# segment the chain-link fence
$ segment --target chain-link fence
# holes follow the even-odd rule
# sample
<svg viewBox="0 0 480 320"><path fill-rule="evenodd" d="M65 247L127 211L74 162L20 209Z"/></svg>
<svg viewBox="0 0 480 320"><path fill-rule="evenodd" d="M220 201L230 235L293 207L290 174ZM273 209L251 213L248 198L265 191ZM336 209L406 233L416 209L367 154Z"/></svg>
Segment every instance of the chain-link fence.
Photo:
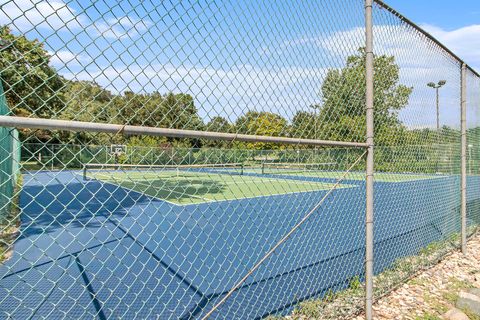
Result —
<svg viewBox="0 0 480 320"><path fill-rule="evenodd" d="M363 311L371 318L371 302L459 246L466 250L464 238L474 233L480 224L479 131L480 76L430 35L381 2L355 0L302 2L222 1L13 1L6 1L0 8L0 75L4 92L0 92L0 318L129 318L192 319L201 318L246 319L293 314L309 318L346 318Z"/></svg>

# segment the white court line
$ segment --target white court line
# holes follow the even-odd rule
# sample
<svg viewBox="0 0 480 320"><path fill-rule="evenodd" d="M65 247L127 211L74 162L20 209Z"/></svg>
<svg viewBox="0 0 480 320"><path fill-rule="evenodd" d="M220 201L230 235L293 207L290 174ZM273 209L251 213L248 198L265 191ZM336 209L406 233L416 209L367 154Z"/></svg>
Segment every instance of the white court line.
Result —
<svg viewBox="0 0 480 320"><path fill-rule="evenodd" d="M221 182L227 185L233 184L248 183L259 183L269 181L274 181L278 183L283 183L294 182L293 184L319 185L328 183L333 184L329 182L315 181L304 181L296 179L284 178L278 177L280 178L271 178L253 177L254 179L249 180L245 180L241 179L230 182ZM195 176L188 177L178 176L179 177L172 176L164 177L150 173L152 175L160 179L185 180L192 180ZM135 181L148 179L149 178L146 176L135 178L129 177L128 180ZM113 178L113 175L95 174L99 176L105 175L102 177L109 177ZM225 175L231 177L231 175ZM324 178L323 176L318 178ZM333 177L329 179L334 179ZM251 176L248 177L252 178Z"/></svg>
<svg viewBox="0 0 480 320"><path fill-rule="evenodd" d="M171 190L167 188L163 187L161 187L160 190L166 190L164 191L175 193L185 195L183 194L187 194L190 197L197 198L203 200L204 200L207 202L215 202L216 200L187 193L183 193L179 191ZM134 181L136 182L132 182L132 183L144 186L151 187L153 185ZM118 183L116 179L113 179L115 184L121 186L119 187L123 187L122 185ZM148 196L150 195L144 192L140 192L142 193ZM163 199L156 196L153 196L159 199ZM135 189L133 189L126 187L128 189L133 190ZM111 181L111 179L107 179L107 181ZM127 180L120 180L123 181L129 181Z"/></svg>
<svg viewBox="0 0 480 320"><path fill-rule="evenodd" d="M202 204L209 203L223 202L230 201L237 201L245 199L264 198L274 196L281 196L286 195L316 192L321 191L325 191L329 190L328 188L324 189L321 189L302 191L286 192L282 193L253 196L239 198L219 199L212 199L204 198L197 196L193 197L203 200L207 200L204 202L191 203L183 204L175 203L160 197L147 194L143 192L123 186L107 181L96 179L100 182L105 183L129 190L143 196L150 197L179 207L183 207ZM354 188L358 188L358 185L343 185L340 189ZM278 181L278 179L269 179L267 180ZM82 174L76 173L75 174L83 176ZM189 194L190 197L194 195ZM289 179L283 179L286 180L291 180ZM255 181L251 181L253 182L258 183ZM320 182L316 184L321 184Z"/></svg>
<svg viewBox="0 0 480 320"><path fill-rule="evenodd" d="M178 204L165 199L150 195L144 193L137 190L132 189L127 187L118 185L118 184L107 181L102 180L90 177L90 179L94 179L94 180L99 182L100 183L112 185L112 186L124 189L141 195L142 196L150 197L152 198L166 202L172 205L179 206L183 206L185 205L180 205ZM75 174L83 177L83 174L77 173L75 171Z"/></svg>
<svg viewBox="0 0 480 320"><path fill-rule="evenodd" d="M307 192L327 190L328 188L324 189L326 184L331 185L331 183L325 182L302 181L291 179L272 179L270 178L266 179L262 179L260 178L256 180L250 180L244 181L240 180L240 182L236 181L228 182L221 182L225 185L253 184L252 183L258 184L264 181L273 181L278 184L292 184L291 181L295 182L293 184L296 185L301 184L299 185L318 186L322 188L316 188L309 190L300 190L294 192ZM200 199L207 201L205 202L219 201L219 200L189 194L191 197ZM153 186L145 183L139 182L140 178L139 179L135 179L121 180L126 181L130 180L134 183L149 187ZM161 187L162 189L179 194L184 194L178 191L168 189L164 187ZM289 194L289 192L274 194L273 195ZM109 176L107 175L105 178L108 180ZM249 198L250 197L245 197L241 199ZM185 178L186 181L190 179ZM102 177L101 173L99 177Z"/></svg>
<svg viewBox="0 0 480 320"><path fill-rule="evenodd" d="M194 195L188 194L189 196L203 200L207 201L203 203L214 202L226 201L237 200L248 199L260 197L277 196L291 194L301 193L330 190L328 189L330 188L321 188L323 189L303 190L295 191L291 192L287 192L272 194L270 194L254 196L238 198L224 199L219 199L221 200L207 198ZM352 185L342 185L344 186L339 186L339 188L349 188L356 187L358 186ZM151 185L139 182L133 182L142 185L151 187ZM168 189L165 190L178 193L183 194L183 193L176 191ZM318 183L316 184L320 185L322 184ZM161 198L156 197L160 200ZM254 181L251 182L254 183ZM271 179L274 180L276 179ZM189 205L191 204L186 204Z"/></svg>

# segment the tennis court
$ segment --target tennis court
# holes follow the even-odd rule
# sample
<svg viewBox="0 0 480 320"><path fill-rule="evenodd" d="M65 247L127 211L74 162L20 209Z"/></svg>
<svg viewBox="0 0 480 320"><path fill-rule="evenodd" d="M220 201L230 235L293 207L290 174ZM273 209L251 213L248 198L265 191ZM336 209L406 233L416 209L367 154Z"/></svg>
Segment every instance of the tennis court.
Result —
<svg viewBox="0 0 480 320"><path fill-rule="evenodd" d="M169 202L180 205L208 202L270 196L275 196L295 193L321 191L330 189L334 184L330 182L320 181L311 181L299 179L285 179L281 176L271 177L252 174L244 174L245 169L242 164L216 164L168 166L112 165L99 164L95 165L85 166L84 179L93 179L112 184ZM339 188L355 187L353 185L343 184ZM340 175L336 177L324 177L339 179Z"/></svg>
<svg viewBox="0 0 480 320"><path fill-rule="evenodd" d="M346 173L337 169L340 166L336 163L308 163L304 164L298 163L264 163L259 167L246 169L246 172L257 174L279 176L287 176L312 177L330 179L339 179ZM423 174L409 173L375 172L375 181L380 182L404 182L428 179L446 178L449 175L439 174ZM347 180L365 180L365 172L352 171L347 174L345 178Z"/></svg>
<svg viewBox="0 0 480 320"><path fill-rule="evenodd" d="M16 242L13 256L0 269L1 287L7 298L0 302L1 311L27 317L58 316L110 318L119 316L148 318L153 315L168 318L201 318L278 239L274 236L284 234L328 193L340 171L327 175L323 171L284 174L258 173L257 169L234 165L172 166L94 166L85 170L32 172L23 175L24 183L20 200L22 211L21 237ZM286 313L296 302L348 286L349 279L362 273L364 262L364 241L363 216L365 184L361 174L351 173L332 194L328 206L322 206L300 232L291 237L282 251L251 276L219 310L218 317L235 317L239 308L246 310L244 319L261 318L273 313ZM457 230L460 223L444 224L455 217L458 209L458 197L452 197L451 190L459 186L459 176L446 176L442 179L414 179L410 174L408 179L393 182L383 182L376 185L376 208L378 224L375 236L376 253L383 258L377 261L375 272L380 272L399 257L415 253L424 246ZM309 247L310 255L285 254L281 252L296 252L304 245ZM428 203L421 211L411 212L407 209L413 203ZM29 307L19 310L16 300L27 296ZM402 214L392 214L388 206L396 206ZM478 177L469 177L469 184L480 182ZM469 200L478 200L478 195L469 193ZM279 289L283 294L272 300ZM260 235L254 230L265 230ZM38 277L48 272L49 277Z"/></svg>

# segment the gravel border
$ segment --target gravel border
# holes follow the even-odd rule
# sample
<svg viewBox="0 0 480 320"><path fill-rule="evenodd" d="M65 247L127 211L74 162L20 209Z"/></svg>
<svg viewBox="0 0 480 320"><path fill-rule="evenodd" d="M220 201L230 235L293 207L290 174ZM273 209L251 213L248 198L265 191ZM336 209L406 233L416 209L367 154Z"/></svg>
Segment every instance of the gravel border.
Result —
<svg viewBox="0 0 480 320"><path fill-rule="evenodd" d="M450 309L453 308L459 292L463 289L475 287L480 289L480 233L477 233L469 239L467 246L467 254L465 255L458 250L453 251L444 257L438 264L419 274L400 287L376 302L373 307L375 319L442 319L441 316ZM364 319L363 314L353 318L356 320Z"/></svg>

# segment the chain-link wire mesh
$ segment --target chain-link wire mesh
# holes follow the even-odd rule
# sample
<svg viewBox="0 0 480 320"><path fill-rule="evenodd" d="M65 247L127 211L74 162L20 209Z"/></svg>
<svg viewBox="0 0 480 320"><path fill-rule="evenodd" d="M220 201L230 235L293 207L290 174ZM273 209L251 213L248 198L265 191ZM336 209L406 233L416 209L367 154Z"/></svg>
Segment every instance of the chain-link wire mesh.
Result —
<svg viewBox="0 0 480 320"><path fill-rule="evenodd" d="M2 157L0 173L2 175L1 179L0 190L0 200L0 212L1 220L5 221L8 215L10 210L9 203L13 195L13 184L11 178L13 168L11 159L12 149L12 138L10 134L9 129L2 127L0 133L1 148L0 150ZM0 102L0 115L7 115L9 112L8 108L4 100ZM3 90L0 91L3 93Z"/></svg>
<svg viewBox="0 0 480 320"><path fill-rule="evenodd" d="M419 271L435 263L449 251L460 244L461 210L461 62L421 30L381 3L374 5L374 30L375 52L377 56L375 94L379 96L376 101L375 168L379 175L383 173L390 177L387 184L376 179L375 192L375 273L379 274L375 284L377 297L388 292ZM475 115L479 97L474 97L475 83L470 83L467 89L469 93L467 116L469 127L468 136L473 145L476 125ZM474 208L477 178L469 173L468 180L468 204L470 215L474 216L478 214ZM389 99L396 99L403 102L394 108L388 105ZM478 76L470 73L471 82L478 81ZM385 86L393 86L397 89L385 92ZM385 67L389 58L395 68ZM474 223L469 223L469 231L473 231ZM421 178L410 179L414 174Z"/></svg>
<svg viewBox="0 0 480 320"><path fill-rule="evenodd" d="M12 200L14 197L14 190L16 186L19 167L19 158L18 133L16 129L12 128L0 127L0 209L0 224L3 228L8 225L10 220L14 219L13 213L17 209L13 207ZM10 112L3 94L3 89L0 85L0 115L9 115ZM0 255L8 249L10 242L5 240L0 239Z"/></svg>
<svg viewBox="0 0 480 320"><path fill-rule="evenodd" d="M467 177L467 197L466 201L467 219L467 236L473 235L474 228L471 226L480 225L480 201L479 197L480 187L478 178L480 173L480 166L479 162L480 158L480 137L479 133L480 121L480 78L472 72L467 69L466 86L466 96L467 108L466 112L467 126L467 140L466 153L467 161L466 165Z"/></svg>
<svg viewBox="0 0 480 320"><path fill-rule="evenodd" d="M185 319L196 318L249 319L292 313L313 318L345 318L362 310L364 302L365 226L366 69L364 2L360 0L300 2L159 1L7 1L0 8L0 75L4 89L1 113L16 116L18 130L0 127L0 172L2 193L0 235L0 318L136 318ZM444 242L453 243L460 229L460 61L393 12L374 6L375 227L375 266L377 295L386 292L422 266L443 254ZM479 77L470 70L468 81L468 162L468 227L478 224L476 202L476 112L479 101ZM48 125L20 125L22 119L39 119ZM89 123L89 127L67 130L64 124ZM439 92L440 127L436 125L436 96ZM127 134L129 126L140 126L135 135Z"/></svg>

